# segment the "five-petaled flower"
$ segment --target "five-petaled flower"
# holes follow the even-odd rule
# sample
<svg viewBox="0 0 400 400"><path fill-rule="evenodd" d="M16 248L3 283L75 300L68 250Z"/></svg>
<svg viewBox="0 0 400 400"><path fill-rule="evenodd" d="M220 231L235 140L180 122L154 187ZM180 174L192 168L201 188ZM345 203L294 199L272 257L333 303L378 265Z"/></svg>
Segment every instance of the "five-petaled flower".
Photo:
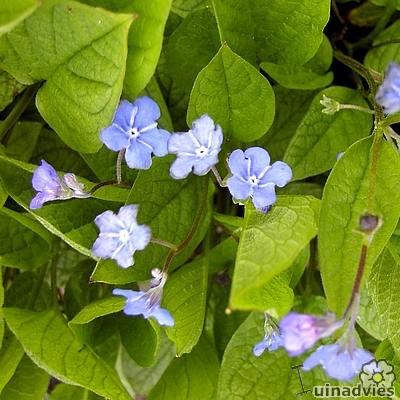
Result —
<svg viewBox="0 0 400 400"><path fill-rule="evenodd" d="M150 97L139 97L133 104L126 100L122 100L116 111L112 124L108 127L102 130L100 137L103 143L110 149L114 151L120 151L125 149L125 158L127 163L130 168L143 169L149 169L152 163L152 154L161 157L168 154L168 147L167 145L170 135L167 131L158 128L157 120L160 118L160 110L157 104Z"/></svg>
<svg viewBox="0 0 400 400"><path fill-rule="evenodd" d="M143 250L149 243L151 239L151 231L149 227L145 225L138 225L137 220L138 205L128 205L120 208L118 214L115 214L111 211L106 211L96 217L95 223L101 231L92 248L92 253L97 257L104 259L114 259L120 267L126 268L134 264L133 256L136 250Z"/></svg>
<svg viewBox="0 0 400 400"><path fill-rule="evenodd" d="M251 197L254 205L257 209L265 212L276 201L275 186L282 187L286 185L292 178L292 172L290 167L284 162L278 161L270 166L270 157L268 153L265 149L258 147L251 147L244 152L239 149L232 152L228 160L228 165L232 175L227 181L227 185L230 192L234 199L243 201Z"/></svg>
<svg viewBox="0 0 400 400"><path fill-rule="evenodd" d="M373 358L372 354L365 350L354 346L353 339L351 342L342 344L338 342L334 344L321 346L303 362L303 370L308 371L320 364L330 377L343 381L351 381L361 370L363 365L371 361Z"/></svg>
<svg viewBox="0 0 400 400"><path fill-rule="evenodd" d="M174 326L174 320L170 313L165 309L161 308L160 304L162 299L163 289L167 278L166 274L157 269L153 269L152 274L153 278L150 283L150 288L145 291L139 291L116 289L112 290L114 295L124 296L127 300L124 309L124 313L128 315L143 315L144 318L155 318L160 325L170 326Z"/></svg>
<svg viewBox="0 0 400 400"><path fill-rule="evenodd" d="M287 351L291 356L298 356L310 348L320 339L330 336L332 333L343 325L343 320L337 321L333 313L329 313L323 317L318 317L306 314L291 312L282 319L279 324L283 339L283 345Z"/></svg>
<svg viewBox="0 0 400 400"><path fill-rule="evenodd" d="M223 138L222 130L220 126L215 124L213 120L208 115L204 115L193 122L192 127L187 133L175 133L171 135L168 144L168 149L169 153L176 154L177 156L170 169L171 176L175 179L182 179L187 177L193 171L197 175L206 175L210 170L218 161L218 155L221 149Z"/></svg>
<svg viewBox="0 0 400 400"><path fill-rule="evenodd" d="M50 164L43 160L41 160L41 165L37 167L33 174L32 181L32 186L37 192L37 193L30 203L30 209L38 209L42 207L45 202L56 200L64 200L72 198L86 198L91 197L89 193L85 192L83 184L78 182L75 175L71 173L64 174L62 178L58 175L56 171Z"/></svg>
<svg viewBox="0 0 400 400"><path fill-rule="evenodd" d="M385 78L383 82L379 88L376 95L376 102L382 106L386 114L392 114L400 111L400 64L390 63L386 71Z"/></svg>

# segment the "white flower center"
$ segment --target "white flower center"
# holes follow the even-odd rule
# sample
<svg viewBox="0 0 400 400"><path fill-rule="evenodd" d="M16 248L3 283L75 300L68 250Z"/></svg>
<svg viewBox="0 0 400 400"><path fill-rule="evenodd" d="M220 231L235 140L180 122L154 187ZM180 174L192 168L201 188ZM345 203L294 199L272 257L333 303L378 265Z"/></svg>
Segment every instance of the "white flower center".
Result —
<svg viewBox="0 0 400 400"><path fill-rule="evenodd" d="M135 138L139 137L140 133L138 129L136 127L132 127L129 132L129 133L131 137L131 138Z"/></svg>
<svg viewBox="0 0 400 400"><path fill-rule="evenodd" d="M258 180L257 176L253 175L249 177L248 181L251 185L252 186L257 186L259 182L259 178Z"/></svg>
<svg viewBox="0 0 400 400"><path fill-rule="evenodd" d="M125 229L124 229L119 232L119 241L124 244L128 242L130 237L129 231Z"/></svg>
<svg viewBox="0 0 400 400"><path fill-rule="evenodd" d="M209 149L208 148L204 146L201 146L196 148L196 155L201 158L202 158L208 155L209 151Z"/></svg>

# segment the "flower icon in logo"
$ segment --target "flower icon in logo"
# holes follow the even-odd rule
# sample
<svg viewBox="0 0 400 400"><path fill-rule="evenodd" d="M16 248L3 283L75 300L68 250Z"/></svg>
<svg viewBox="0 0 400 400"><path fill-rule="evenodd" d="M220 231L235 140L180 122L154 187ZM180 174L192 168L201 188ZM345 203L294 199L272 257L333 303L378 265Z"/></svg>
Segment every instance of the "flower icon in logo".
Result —
<svg viewBox="0 0 400 400"><path fill-rule="evenodd" d="M376 386L386 388L391 388L396 378L393 365L384 360L373 360L368 363L364 364L361 371L359 376L362 383L363 387L367 387Z"/></svg>

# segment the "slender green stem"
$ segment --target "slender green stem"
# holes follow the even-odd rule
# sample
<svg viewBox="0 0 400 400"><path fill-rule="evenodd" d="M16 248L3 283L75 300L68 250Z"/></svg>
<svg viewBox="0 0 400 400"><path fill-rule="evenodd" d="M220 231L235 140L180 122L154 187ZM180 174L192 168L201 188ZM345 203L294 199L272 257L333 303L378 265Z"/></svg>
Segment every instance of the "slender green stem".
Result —
<svg viewBox="0 0 400 400"><path fill-rule="evenodd" d="M10 132L30 103L41 83L36 84L31 86L26 89L20 97L17 102L15 106L3 122L0 128L0 141L4 144L6 144L8 137L8 133Z"/></svg>
<svg viewBox="0 0 400 400"><path fill-rule="evenodd" d="M374 110L372 110L368 108L352 104L340 104L340 109L344 109L355 110L371 114L374 114Z"/></svg>
<svg viewBox="0 0 400 400"><path fill-rule="evenodd" d="M379 47L388 45L393 44L399 44L400 42L400 38L396 39L393 39L380 42L375 44L370 47L373 48L377 48Z"/></svg>
<svg viewBox="0 0 400 400"><path fill-rule="evenodd" d="M122 149L118 154L116 165L116 176L117 184L120 184L122 181L122 161L125 154L125 149Z"/></svg>
<svg viewBox="0 0 400 400"><path fill-rule="evenodd" d="M388 116L383 120L382 125L383 127L387 127L394 124L400 123L400 112L393 114Z"/></svg>
<svg viewBox="0 0 400 400"><path fill-rule="evenodd" d="M151 243L157 244L168 248L173 250L177 250L178 246L175 245L167 241L161 240L163 239L152 238L151 241Z"/></svg>
<svg viewBox="0 0 400 400"><path fill-rule="evenodd" d="M220 187L226 187L226 183L225 185L216 167L214 165L211 169L211 170L215 177Z"/></svg>

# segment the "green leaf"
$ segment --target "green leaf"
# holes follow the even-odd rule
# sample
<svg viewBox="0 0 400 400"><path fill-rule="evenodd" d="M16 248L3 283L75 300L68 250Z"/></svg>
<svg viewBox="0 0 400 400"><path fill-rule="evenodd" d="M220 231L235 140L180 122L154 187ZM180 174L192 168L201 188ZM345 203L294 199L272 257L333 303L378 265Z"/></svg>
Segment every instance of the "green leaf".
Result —
<svg viewBox="0 0 400 400"><path fill-rule="evenodd" d="M12 2L4 1L0 3L0 36L11 30L19 23L33 13L40 3L39 0L13 0Z"/></svg>
<svg viewBox="0 0 400 400"><path fill-rule="evenodd" d="M383 45L378 44L386 42L393 40L394 41L400 39L400 21L396 21L385 30L379 34L373 43L374 48L371 48L368 52L365 59L365 65L370 68L381 73L384 73L387 67L390 62L395 62L400 63L400 43L391 43Z"/></svg>
<svg viewBox="0 0 400 400"><path fill-rule="evenodd" d="M398 311L400 304L400 258L394 249L390 241L388 247L380 256L372 269L371 274L368 280L368 288L374 305L379 316L381 331L385 333L392 344L396 353L400 355L400 341Z"/></svg>
<svg viewBox="0 0 400 400"><path fill-rule="evenodd" d="M90 322L99 317L114 313L121 311L124 307L126 302L125 299L120 296L114 296L110 297L104 298L89 304L82 309L68 324L86 324Z"/></svg>
<svg viewBox="0 0 400 400"><path fill-rule="evenodd" d="M47 390L49 382L49 377L47 373L38 367L25 355L19 364L13 376L4 388L0 395L0 400L22 400L43 399Z"/></svg>
<svg viewBox="0 0 400 400"><path fill-rule="evenodd" d="M332 168L336 161L338 153L345 151L354 142L370 134L372 126L372 116L363 112L352 110L342 110L332 115L322 114L323 107L320 103L324 95L344 104L354 104L368 108L368 104L356 90L343 87L331 87L325 89L315 96L307 112L299 126L286 151L284 159L292 168L295 180L301 179L322 173Z"/></svg>
<svg viewBox="0 0 400 400"><path fill-rule="evenodd" d="M182 250L174 259L172 266L182 265L201 241L205 234L211 219L211 211L212 185L206 177L191 176L184 180L175 180L170 177L169 172L172 157L154 158L152 169L140 172L128 198L127 204L140 204L138 219L139 223L149 225L151 228L153 237L164 240L170 243L183 246ZM169 251L166 247L150 243L146 249L135 254L135 264L134 268L123 269L119 267L112 261L103 261L99 262L91 278L92 281L120 284L128 283L137 280L148 280L152 268L161 268Z"/></svg>
<svg viewBox="0 0 400 400"><path fill-rule="evenodd" d="M186 16L190 15L190 13L202 8L206 7L207 3L208 0L173 0L171 10L182 17L186 17Z"/></svg>
<svg viewBox="0 0 400 400"><path fill-rule="evenodd" d="M44 265L49 259L51 255L51 251L52 237L40 224L25 214L19 213L3 207L0 210L0 225L2 228L0 231L0 263L6 266L23 269L34 269Z"/></svg>
<svg viewBox="0 0 400 400"><path fill-rule="evenodd" d="M291 372L291 365L289 356L282 350L271 352L266 351L261 357L254 357L252 350L253 346L263 338L264 334L263 330L264 320L262 313L252 313L239 328L232 337L225 351L221 366L221 370L218 383L218 400L233 399L255 399L272 400L285 399L289 398L285 396Z"/></svg>
<svg viewBox="0 0 400 400"><path fill-rule="evenodd" d="M85 389L80 387L68 385L67 384L59 383L55 388L50 395L50 400L72 400L70 399L77 400L101 400L102 398L96 395L92 392L89 392Z"/></svg>
<svg viewBox="0 0 400 400"><path fill-rule="evenodd" d="M4 110L6 106L13 102L14 98L23 90L25 86L20 83L11 76L11 75L4 71L0 70L0 111Z"/></svg>
<svg viewBox="0 0 400 400"><path fill-rule="evenodd" d="M247 205L238 250L232 284L231 305L235 308L243 308L244 298L257 295L257 291L275 276L289 268L303 249L317 233L317 222L319 207L319 201L313 197L301 196L281 196L271 210L264 214Z"/></svg>
<svg viewBox="0 0 400 400"><path fill-rule="evenodd" d="M320 46L323 36L322 32L329 19L330 9L330 2L326 0L297 0L289 2L256 0L247 1L227 0L212 0L219 26L222 41L227 43L235 52L253 64L263 61L267 61L279 64L285 64L302 65L312 58Z"/></svg>
<svg viewBox="0 0 400 400"><path fill-rule="evenodd" d="M130 395L126 392L117 375L108 365L88 348L84 346L77 340L72 332L68 327L63 317L54 310L37 313L30 311L13 308L7 308L4 313L8 325L23 345L24 349L33 361L52 375L64 382L84 387L112 400L127 400L131 399Z"/></svg>
<svg viewBox="0 0 400 400"><path fill-rule="evenodd" d="M12 31L0 38L0 61L2 68L24 84L31 84L35 82L45 80L36 97L36 105L45 120L71 148L85 152L96 152L101 146L99 135L100 129L108 125L118 104L124 78L127 49L127 33L132 20L131 15L113 14L99 8L92 8L79 3L54 0L47 0L37 11Z"/></svg>
<svg viewBox="0 0 400 400"><path fill-rule="evenodd" d="M172 400L182 398L186 400L214 400L217 380L219 369L219 362L215 350L205 338L203 337L190 354L186 354L179 358L174 359L154 389L153 389L148 397L149 400Z"/></svg>
<svg viewBox="0 0 400 400"><path fill-rule="evenodd" d="M398 155L392 146L387 141L378 141L372 146L374 137L369 137L358 142L349 148L336 164L329 177L324 190L320 214L319 229L319 258L322 277L329 308L339 316L345 308L350 297L354 280L358 266L363 236L358 230L360 217L366 213L379 216L383 224L375 234L369 247L364 276L364 281L368 276L371 268L395 229L400 215L400 194L397 188L400 183L400 161Z"/></svg>
<svg viewBox="0 0 400 400"><path fill-rule="evenodd" d="M5 326L2 308L4 303L4 295L3 276L3 271L1 265L0 267L0 349L2 348L3 338L4 338Z"/></svg>
<svg viewBox="0 0 400 400"><path fill-rule="evenodd" d="M115 210L117 204L109 202L105 202L94 199L83 199L58 202L51 203L38 210L33 211L29 209L29 204L34 192L30 184L35 166L4 157L0 155L0 178L10 196L20 205L25 209L41 224L49 231L60 238L76 250L85 256L92 257L90 249L98 233L96 228L93 222L96 216L107 209ZM121 196L121 188L105 187L96 192L94 196L116 200L124 199L124 189ZM88 189L94 185L84 181Z"/></svg>
<svg viewBox="0 0 400 400"><path fill-rule="evenodd" d="M158 326L140 316L134 317L125 315L118 319L118 325L122 344L129 355L138 365L145 367L151 366L155 361L159 349L160 339L158 333L159 329Z"/></svg>
<svg viewBox="0 0 400 400"><path fill-rule="evenodd" d="M143 90L150 80L155 71L162 47L164 30L171 6L172 0L152 0L150 4L147 0L133 0L132 5L133 11L138 14L138 20L132 27L129 33L128 46L129 47L124 87L124 94L132 99Z"/></svg>
<svg viewBox="0 0 400 400"><path fill-rule="evenodd" d="M224 44L217 54L205 68L198 75L191 93L187 117L188 124L201 115L207 113L222 127L226 137L232 137L241 141L253 141L264 135L272 125L275 111L275 101L273 91L268 81L251 65L232 51Z"/></svg>
<svg viewBox="0 0 400 400"><path fill-rule="evenodd" d="M163 305L172 315L175 321L175 325L166 330L168 336L176 345L176 352L179 357L185 353L189 353L197 343L202 333L205 315L207 293L208 273L208 260L206 255L205 259L200 259L182 267L168 279L165 289L163 301Z"/></svg>
<svg viewBox="0 0 400 400"><path fill-rule="evenodd" d="M329 72L323 75L318 74L310 68L306 66L284 65L284 66L268 62L261 63L261 67L265 72L282 86L291 89L314 90L328 86L333 81L333 73Z"/></svg>
<svg viewBox="0 0 400 400"><path fill-rule="evenodd" d="M273 159L277 160L282 159L287 148L299 125L310 105L316 93L312 91L296 90L289 90L278 85L274 85L274 89L276 101L276 113L274 122L268 133L257 142L258 145L267 149Z"/></svg>

